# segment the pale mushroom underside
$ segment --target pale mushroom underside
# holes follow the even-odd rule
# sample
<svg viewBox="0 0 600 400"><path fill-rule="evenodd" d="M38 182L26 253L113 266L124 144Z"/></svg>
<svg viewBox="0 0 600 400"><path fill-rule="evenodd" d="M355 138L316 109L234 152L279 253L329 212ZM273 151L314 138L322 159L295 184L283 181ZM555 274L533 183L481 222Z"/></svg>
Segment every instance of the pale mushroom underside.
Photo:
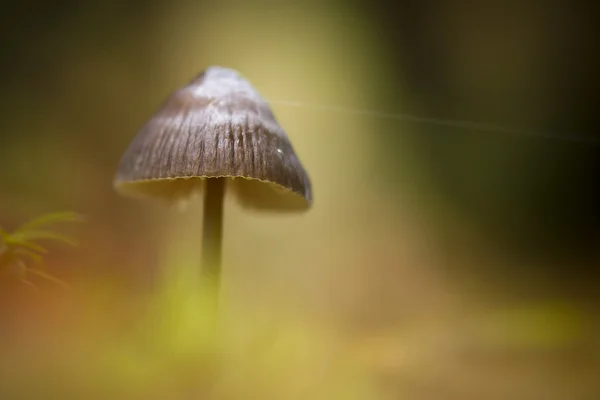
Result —
<svg viewBox="0 0 600 400"><path fill-rule="evenodd" d="M266 211L304 211L310 207L310 203L301 195L272 182L240 176L206 176L202 177L187 177L152 179L124 182L116 182L115 187L117 191L127 197L153 199L172 204L186 203L203 194L206 186L205 179L227 179L226 190L234 195L237 201L245 208Z"/></svg>

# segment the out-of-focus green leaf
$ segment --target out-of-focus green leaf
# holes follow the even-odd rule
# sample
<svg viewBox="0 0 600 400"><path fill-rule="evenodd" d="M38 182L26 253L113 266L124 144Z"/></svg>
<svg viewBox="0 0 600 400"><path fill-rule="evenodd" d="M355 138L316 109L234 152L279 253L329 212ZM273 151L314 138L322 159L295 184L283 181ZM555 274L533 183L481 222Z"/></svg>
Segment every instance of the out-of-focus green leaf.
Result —
<svg viewBox="0 0 600 400"><path fill-rule="evenodd" d="M84 218L80 214L72 212L59 212L57 213L52 213L44 215L29 221L21 226L15 230L14 234L18 234L24 231L34 230L53 224L57 223L76 222L83 222Z"/></svg>
<svg viewBox="0 0 600 400"><path fill-rule="evenodd" d="M24 248L43 254L48 253L48 250L38 244L27 241L21 240L15 240L12 236L6 241L7 245L13 248L21 247Z"/></svg>
<svg viewBox="0 0 600 400"><path fill-rule="evenodd" d="M68 245L75 246L78 244L74 239L67 235L56 232L44 230L28 230L26 231L22 231L12 235L13 240L28 242L35 240L51 240L61 242Z"/></svg>
<svg viewBox="0 0 600 400"><path fill-rule="evenodd" d="M35 288L35 285L28 279L28 275L32 274L49 281L67 288L68 286L65 282L45 272L41 267L43 263L42 254L48 253L47 249L37 243L40 240L48 240L74 246L78 243L70 236L50 230L42 229L51 224L69 222L82 222L84 219L80 214L71 212L55 213L47 214L34 219L22 225L12 233L0 229L0 260L1 266L12 266L16 267L18 276L21 282L30 287ZM37 268L29 268L23 258L27 258L37 264Z"/></svg>

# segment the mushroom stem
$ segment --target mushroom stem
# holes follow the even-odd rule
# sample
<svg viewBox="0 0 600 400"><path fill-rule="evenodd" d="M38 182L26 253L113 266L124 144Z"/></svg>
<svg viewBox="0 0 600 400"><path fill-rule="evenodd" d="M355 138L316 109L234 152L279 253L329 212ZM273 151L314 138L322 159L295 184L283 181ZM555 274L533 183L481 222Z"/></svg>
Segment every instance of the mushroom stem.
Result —
<svg viewBox="0 0 600 400"><path fill-rule="evenodd" d="M225 179L219 178L208 178L206 181L206 186L204 202L203 222L202 257L201 276L207 290L212 294L211 298L213 311L216 319L216 311L220 286L222 250L223 214L223 208L225 189Z"/></svg>

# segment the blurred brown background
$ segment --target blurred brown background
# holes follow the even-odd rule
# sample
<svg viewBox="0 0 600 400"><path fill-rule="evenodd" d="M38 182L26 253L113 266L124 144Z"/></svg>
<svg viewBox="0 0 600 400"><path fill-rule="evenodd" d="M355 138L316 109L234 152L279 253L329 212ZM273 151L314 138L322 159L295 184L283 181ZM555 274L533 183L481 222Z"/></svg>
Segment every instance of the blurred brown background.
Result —
<svg viewBox="0 0 600 400"><path fill-rule="evenodd" d="M3 284L2 318L7 356L0 371L1 398L90 398L91 386L99 398L211 398L197 382L202 373L189 366L184 378L146 375L139 388L117 367L102 378L91 366L106 342L117 342L130 333L169 272L179 265L197 266L202 208L196 204L183 214L156 205L119 198L111 187L118 160L137 130L168 94L211 64L238 69L268 99L313 181L315 208L303 216L252 215L230 201L226 214L224 312L234 332L260 323L247 309L251 303L266 327L280 326L281 314L303 326L330 327L339 335L323 348L294 340L284 347L315 356L315 363L291 368L292 377L265 378L268 395L254 391L254 378L223 384L244 394L211 394L215 398L319 398L311 388L324 384L323 398L337 398L326 390L356 379L337 377L341 355L332 355L334 342L355 359L372 391L347 390L358 399L596 399L600 394L597 330L599 209L600 139L598 124L597 4L591 2L561 1L299 1L29 1L8 5L0 16L1 75L0 186L0 226L9 229L41 213L71 209L89 217L78 230L79 248L54 248L46 260L54 273L73 285L76 296L49 288L41 294L24 293L9 280ZM336 107L514 126L537 135L499 133L336 111ZM54 375L50 379L30 349L34 341ZM68 352L80 338L88 338L92 350ZM317 378L298 387L283 384L313 373ZM264 344L270 349L283 333L276 331ZM95 386L72 371L96 375ZM301 101L306 107L277 104L277 100ZM193 290L195 283L184 280L180 290ZM31 376L46 376L36 384L26 385ZM163 359L150 352L145 356L167 366ZM316 366L332 366L321 374Z"/></svg>

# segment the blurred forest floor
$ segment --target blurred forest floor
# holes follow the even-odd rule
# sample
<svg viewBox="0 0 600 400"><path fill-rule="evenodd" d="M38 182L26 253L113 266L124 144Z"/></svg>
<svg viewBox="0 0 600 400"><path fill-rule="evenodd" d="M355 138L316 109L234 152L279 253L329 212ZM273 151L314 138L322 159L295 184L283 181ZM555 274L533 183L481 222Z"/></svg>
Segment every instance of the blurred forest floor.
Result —
<svg viewBox="0 0 600 400"><path fill-rule="evenodd" d="M539 261L518 261L494 248L492 239L466 222L439 196L419 166L430 161L415 152L415 137L423 133L412 125L349 113L277 105L277 100L390 111L416 108L419 96L403 85L379 25L364 17L358 3L218 3L183 1L143 8L113 1L74 7L69 12L50 14L56 23L28 11L7 26L4 44L12 56L3 60L9 72L4 76L0 185L0 221L7 230L34 216L51 211L74 210L89 218L78 230L79 248L53 248L47 258L48 268L72 286L68 292L47 284L36 295L3 278L0 397L4 398L323 399L493 399L596 400L600 392L600 347L595 274L587 279L584 270L595 270L598 260L567 263L576 273L556 277ZM301 217L249 214L232 203L227 203L224 293L224 347L215 359L212 347L200 339L202 312L194 293L193 271L199 263L200 205L194 205L183 214L159 206L119 198L111 188L118 159L138 128L165 97L210 64L237 68L265 95L311 177L315 195L315 208ZM524 83L518 80L498 83L497 91Z"/></svg>

